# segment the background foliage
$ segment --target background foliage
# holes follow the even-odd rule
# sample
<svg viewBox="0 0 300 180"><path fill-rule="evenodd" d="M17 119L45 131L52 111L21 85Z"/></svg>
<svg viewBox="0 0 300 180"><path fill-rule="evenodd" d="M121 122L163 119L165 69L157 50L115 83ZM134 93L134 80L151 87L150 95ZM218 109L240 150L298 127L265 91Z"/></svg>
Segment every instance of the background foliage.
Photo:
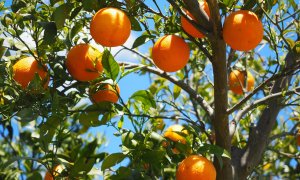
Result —
<svg viewBox="0 0 300 180"><path fill-rule="evenodd" d="M10 6L6 6L4 1L0 1L1 26L0 33L0 145L0 179L41 179L43 174L58 164L62 164L66 167L60 177L91 179L102 176L108 179L174 179L177 164L189 154L201 154L211 159L216 156L221 167L224 159L235 156L215 143L214 129L210 115L201 103L201 98L213 108L216 102L215 96L213 67L208 55L214 52L209 39L194 39L183 32L180 25L179 7L186 7L185 1L168 1L174 6L167 5L155 0L150 1L132 0L121 1L113 0L70 0L66 1L52 0L48 2L37 0L14 0ZM295 139L300 118L299 93L299 27L299 2L291 0L281 1L273 0L259 1L250 1L218 0L219 11L222 21L231 11L243 8L254 11L262 20L264 27L264 39L255 50L248 52L235 51L227 47L227 56L228 72L235 68L251 71L255 77L257 89L245 95L238 96L228 91L229 122L237 123L232 139L232 146L240 149L247 148L250 131L256 126L263 111L267 108L269 99L281 98L281 109L270 135L266 134L269 138L262 158L249 174L247 178L272 176L294 179L299 178L300 166L300 155ZM146 90L138 90L125 99L122 96L135 82L121 89L121 97L117 104L103 103L94 105L87 101L80 101L89 97L87 89L91 83L74 81L65 68L66 53L71 47L80 43L94 43L88 31L92 15L103 7L116 7L125 11L130 18L133 32L138 36L131 47L123 46L121 50L126 50L136 54L136 63L117 61L108 47L103 52L104 75L96 80L120 82L133 73L137 76L149 76L151 83ZM163 34L177 34L186 39L191 49L189 64L178 72L169 74L161 72L153 65L150 54L152 44ZM50 87L46 90L39 86L38 77L32 81L28 90L21 89L12 78L12 65L23 56L38 56L42 63L47 65L50 73ZM171 142L167 148L162 145L166 140L161 133L166 126L161 126L162 118L167 124L182 123L189 133L186 145ZM118 153L104 152L100 149L105 142L105 136L91 136L90 127L108 126L114 129L114 135L122 140ZM272 84L277 78L293 74L290 84L278 95L271 98ZM290 71L285 69L287 52L296 54L297 62ZM127 158L128 165L114 166ZM180 150L181 154L173 154L173 146ZM38 88L38 92L32 93L29 88ZM123 124L130 124L130 128L124 128ZM26 36L33 40L30 45ZM149 48L146 52L142 46Z"/></svg>

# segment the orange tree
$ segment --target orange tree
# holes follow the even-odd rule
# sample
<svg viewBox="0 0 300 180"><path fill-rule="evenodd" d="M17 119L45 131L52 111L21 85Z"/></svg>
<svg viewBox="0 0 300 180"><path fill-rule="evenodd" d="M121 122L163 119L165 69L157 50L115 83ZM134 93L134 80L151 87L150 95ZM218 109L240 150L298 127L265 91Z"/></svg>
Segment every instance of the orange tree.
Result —
<svg viewBox="0 0 300 180"><path fill-rule="evenodd" d="M221 179L243 179L275 176L279 178L299 179L300 164L298 147L299 143L298 125L300 121L299 94L300 41L299 6L296 0L237 1L231 0L207 0L206 3L195 0L127 0L123 1L111 0L52 0L48 1L36 0L20 0L6 1L0 0L0 7L0 148L0 179L42 179L46 173L48 179L68 178L73 179L91 179L102 176L106 179L169 179L191 177L198 179ZM104 136L91 136L91 127L107 126L115 130L114 135L122 140L121 144L110 144L120 148L118 153L105 152L100 148L106 140ZM150 76L151 82L148 89L135 91L128 99L122 98L122 93L134 86L135 82L119 88L119 82L134 71L137 76ZM136 64L117 60L110 47L119 47L136 55ZM175 139L164 136L165 129L171 124L180 124L185 128L172 132ZM130 33L138 36L132 46L123 45ZM100 101L88 100L93 93L102 98ZM28 57L36 63L17 63ZM238 94L230 90L231 86L238 90ZM130 128L124 128L123 123L130 124ZM193 162L193 157L197 157L200 161ZM119 165L126 158L128 163ZM228 78L232 71L239 72L234 74ZM80 50L74 46L85 48ZM247 77L251 71L252 77Z"/></svg>

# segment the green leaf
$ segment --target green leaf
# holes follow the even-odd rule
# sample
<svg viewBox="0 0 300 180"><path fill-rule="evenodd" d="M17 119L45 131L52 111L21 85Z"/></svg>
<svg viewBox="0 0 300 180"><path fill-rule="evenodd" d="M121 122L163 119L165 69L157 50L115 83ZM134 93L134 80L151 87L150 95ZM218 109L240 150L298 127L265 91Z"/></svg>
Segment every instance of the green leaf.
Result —
<svg viewBox="0 0 300 180"><path fill-rule="evenodd" d="M158 150L152 150L154 151L149 151L143 154L141 158L146 162L150 163L151 164L158 163L162 160L165 155L164 151L165 152L166 151Z"/></svg>
<svg viewBox="0 0 300 180"><path fill-rule="evenodd" d="M17 116L22 119L19 119L23 122L28 122L32 121L36 119L38 115L34 113L35 112L31 109L33 108L25 108L21 110L15 115Z"/></svg>
<svg viewBox="0 0 300 180"><path fill-rule="evenodd" d="M117 125L118 125L118 127L120 130L123 126L124 120L124 116L122 116Z"/></svg>
<svg viewBox="0 0 300 180"><path fill-rule="evenodd" d="M235 0L224 0L223 2L226 6L227 7L231 7L233 5L234 1Z"/></svg>
<svg viewBox="0 0 300 180"><path fill-rule="evenodd" d="M16 12L20 9L27 6L26 2L22 0L13 0L12 3L11 8L13 12Z"/></svg>
<svg viewBox="0 0 300 180"><path fill-rule="evenodd" d="M79 121L83 126L90 127L90 126L95 127L106 124L114 115L114 114L112 111L112 104L108 102L103 102L95 104L89 106L85 108L84 112L81 113L79 117ZM103 116L99 122L99 117L102 113L103 115Z"/></svg>
<svg viewBox="0 0 300 180"><path fill-rule="evenodd" d="M119 163L124 160L127 156L122 153L115 153L111 154L105 158L102 164L101 169L103 172L106 168L107 169Z"/></svg>
<svg viewBox="0 0 300 180"><path fill-rule="evenodd" d="M200 147L198 151L201 152L209 153L211 154L215 154L216 156L229 158L230 159L231 157L229 153L229 152L224 149L220 147L215 145L205 144L201 147Z"/></svg>
<svg viewBox="0 0 300 180"><path fill-rule="evenodd" d="M60 29L64 27L65 20L69 17L69 14L72 9L72 6L74 6L70 3L65 3L67 4L63 4L55 9L53 13L52 17L54 20L56 24L57 29Z"/></svg>
<svg viewBox="0 0 300 180"><path fill-rule="evenodd" d="M53 5L58 2L62 1L64 0L50 0L50 4Z"/></svg>
<svg viewBox="0 0 300 180"><path fill-rule="evenodd" d="M132 46L132 50L133 49L139 46L144 44L152 38L154 38L154 36L146 35L141 35L141 36L137 38L134 42Z"/></svg>
<svg viewBox="0 0 300 180"><path fill-rule="evenodd" d="M174 84L173 92L173 96L175 101L179 96L181 92L181 88L179 86L175 85Z"/></svg>
<svg viewBox="0 0 300 180"><path fill-rule="evenodd" d="M81 23L77 22L75 24L69 33L69 38L71 42L72 40L75 36L76 35L82 30L83 26Z"/></svg>
<svg viewBox="0 0 300 180"><path fill-rule="evenodd" d="M78 15L82 8L82 6L78 6L80 7L77 7L74 9L73 10L71 13L69 20L71 21L72 20Z"/></svg>
<svg viewBox="0 0 300 180"><path fill-rule="evenodd" d="M134 99L132 100L140 101L144 106L148 107L152 107L156 108L156 104L154 98L151 93L147 90L140 90L136 92L128 99Z"/></svg>
<svg viewBox="0 0 300 180"><path fill-rule="evenodd" d="M80 153L80 157L75 161L73 168L72 168L70 173L73 177L78 175L80 172L84 172L87 173L91 170L93 166L96 162L96 158L91 156L93 155L95 150L98 145L97 140L95 140L90 143L86 145Z"/></svg>
<svg viewBox="0 0 300 180"><path fill-rule="evenodd" d="M42 180L43 178L39 172L35 172L28 174L26 180Z"/></svg>
<svg viewBox="0 0 300 180"><path fill-rule="evenodd" d="M57 28L55 23L53 22L48 22L44 24L44 29L45 29L44 33L44 37L43 38L44 44L50 45L54 43L55 41L55 40L57 33Z"/></svg>
<svg viewBox="0 0 300 180"><path fill-rule="evenodd" d="M87 112L85 113L81 113L79 117L79 122L84 126L88 127L92 126L95 127L100 125L100 122L98 118L100 114L100 112Z"/></svg>
<svg viewBox="0 0 300 180"><path fill-rule="evenodd" d="M41 147L44 151L48 150L48 145L52 140L53 137L60 122L60 120L59 118L55 116L52 116L48 118L47 121L40 125L39 130L40 128L40 141Z"/></svg>
<svg viewBox="0 0 300 180"><path fill-rule="evenodd" d="M118 77L120 69L119 65L115 60L114 58L108 50L105 50L103 53L102 59L102 63L104 70L105 74L110 78L113 80L116 80L117 76Z"/></svg>
<svg viewBox="0 0 300 180"><path fill-rule="evenodd" d="M87 12L92 12L94 10L98 10L100 8L97 0L83 0L83 6L84 10L89 11Z"/></svg>
<svg viewBox="0 0 300 180"><path fill-rule="evenodd" d="M115 116L115 113L111 112L107 112L109 113L105 113L101 119L99 123L99 125L104 125L109 121Z"/></svg>
<svg viewBox="0 0 300 180"><path fill-rule="evenodd" d="M142 29L138 20L133 17L129 17L131 24L131 29L134 31L142 31Z"/></svg>
<svg viewBox="0 0 300 180"><path fill-rule="evenodd" d="M0 38L0 60L4 54L6 50L6 48L2 46L4 42L4 39L2 38Z"/></svg>

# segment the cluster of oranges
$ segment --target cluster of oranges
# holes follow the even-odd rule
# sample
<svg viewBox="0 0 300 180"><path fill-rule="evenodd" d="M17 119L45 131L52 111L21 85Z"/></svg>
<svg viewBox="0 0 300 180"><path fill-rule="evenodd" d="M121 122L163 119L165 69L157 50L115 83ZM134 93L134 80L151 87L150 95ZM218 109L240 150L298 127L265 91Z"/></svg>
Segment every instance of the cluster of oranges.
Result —
<svg viewBox="0 0 300 180"><path fill-rule="evenodd" d="M216 178L216 170L214 166L211 161L210 161L204 157L199 155L189 155L179 164L176 173L176 179L179 180L189 179L190 180L215 180ZM182 135L188 135L188 132L182 125L176 124L168 127L164 133L164 137L174 142L179 143L186 144L186 138ZM171 149L175 155L181 152L175 148ZM163 146L167 147L167 144L163 144Z"/></svg>
<svg viewBox="0 0 300 180"><path fill-rule="evenodd" d="M255 48L262 39L263 35L263 28L262 24L258 18L252 11L240 10L231 14L225 19L223 31L223 35L224 41L234 49L242 51L247 51ZM90 24L90 33L95 42L107 47L114 47L124 44L130 35L131 29L131 24L129 19L124 12L115 8L110 7L101 9L94 15ZM174 72L180 70L188 63L190 51L188 44L180 37L175 35L165 35L157 40L152 49L152 57L154 62L157 67L166 72ZM73 47L68 54L66 64L68 71L74 79L81 81L91 81L98 77L103 70L101 62L103 56L99 51L88 44L80 44ZM42 66L33 57L29 57L20 60L13 67L14 78L23 88L27 87L29 83L33 78L36 72L43 81L46 88L49 82L47 74L47 68ZM251 84L244 81L245 73L240 73L236 76L235 73L229 77L230 85L230 89L237 94L242 94L243 89L252 89L250 85L246 88L244 84ZM182 27L187 33L196 38L202 38L206 37L185 18L181 16L181 23ZM209 18L210 12L207 3L204 1L199 4L204 10ZM195 18L187 11L184 12L192 19Z"/></svg>
<svg viewBox="0 0 300 180"><path fill-rule="evenodd" d="M241 51L248 51L255 48L260 42L263 36L263 28L262 24L256 15L252 12L244 10L240 10L230 14L225 20L223 30L223 39L233 49ZM130 35L131 29L131 24L129 19L124 12L116 8L108 7L99 10L93 17L90 24L90 33L95 42L107 47L114 47L124 44ZM165 35L157 40L152 49L152 57L155 64L158 68L166 72L175 72L185 67L189 60L190 50L188 44L180 37L176 35ZM80 44L71 48L67 55L66 66L68 71L73 78L79 81L92 81L99 77L103 71L102 60L102 53L89 44ZM211 162L202 156L194 155L189 156L179 165L177 173L177 179L210 179L215 179L216 175L215 169ZM42 79L43 85L46 88L49 82L49 77L47 67L42 65L33 57L29 57L19 60L13 67L13 79L20 84L25 89L36 74ZM229 74L229 86L232 91L237 94L242 94L244 89L248 91L252 89L254 85L254 79L250 72L245 72L234 70ZM118 101L120 90L118 85L113 86L109 84L104 84L100 82L95 90L90 88L90 98L94 103L105 101L115 103ZM179 125L169 127L164 136L173 141L185 144L185 138L175 132L188 133ZM186 19L181 16L181 25L185 32L196 38L204 38L205 36ZM208 17L210 17L209 7L205 1L199 4L204 10ZM187 11L184 12L194 21L194 17ZM174 153L179 151L173 148Z"/></svg>
<svg viewBox="0 0 300 180"><path fill-rule="evenodd" d="M131 24L129 19L124 12L118 9L109 7L101 9L94 15L90 25L90 33L95 42L107 47L113 47L121 45L128 39L131 31ZM103 72L102 59L102 53L98 50L89 44L80 44L71 48L67 55L66 66L69 73L75 79L83 82L95 80ZM48 88L49 79L47 67L40 64L40 62L33 57L27 57L19 60L13 67L13 78L23 89L27 88L29 84L33 79L36 73L42 80L44 88ZM113 86L109 84L103 84L100 81L94 89L89 91L91 100L96 103L105 101L115 103L118 101L120 90L118 85ZM97 88L97 91L93 90Z"/></svg>

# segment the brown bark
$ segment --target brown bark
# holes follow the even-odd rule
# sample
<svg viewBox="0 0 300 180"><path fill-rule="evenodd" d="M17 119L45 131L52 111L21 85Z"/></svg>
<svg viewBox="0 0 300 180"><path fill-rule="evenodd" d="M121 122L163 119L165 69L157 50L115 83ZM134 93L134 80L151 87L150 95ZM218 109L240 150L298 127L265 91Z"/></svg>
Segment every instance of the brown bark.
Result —
<svg viewBox="0 0 300 180"><path fill-rule="evenodd" d="M235 157L233 163L235 171L235 176L234 174L235 179L246 179L253 170L260 162L262 158L264 152L267 146L269 136L273 127L275 123L279 112L282 108L282 97L278 97L280 98L275 98L268 101L267 106L262 113L259 119L257 124L250 132L248 141L247 146L244 150L237 151L237 154L233 154ZM293 75L289 75L278 79L275 81L270 94L281 92L285 90L290 86L290 82ZM282 71L296 65L296 64L300 63L299 58L300 60L300 54L295 53L291 50L287 55L285 60L286 62L285 66Z"/></svg>

